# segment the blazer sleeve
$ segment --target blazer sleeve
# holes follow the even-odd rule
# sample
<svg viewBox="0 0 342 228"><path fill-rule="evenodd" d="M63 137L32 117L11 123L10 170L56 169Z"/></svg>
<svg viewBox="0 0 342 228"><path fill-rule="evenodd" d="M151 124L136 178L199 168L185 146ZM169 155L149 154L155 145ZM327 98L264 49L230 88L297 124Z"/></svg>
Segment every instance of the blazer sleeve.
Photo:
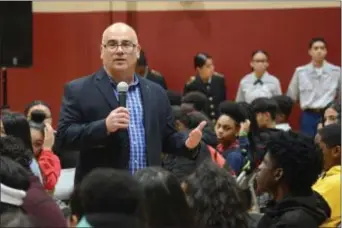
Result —
<svg viewBox="0 0 342 228"><path fill-rule="evenodd" d="M80 99L81 95L79 89L74 87L78 87L81 85L76 85L69 83L64 87L64 92L58 125L56 138L60 147L71 149L81 149L85 147L93 146L97 144L102 140L107 137L107 131L105 121L105 119L94 121L87 124L84 120L80 105L81 100Z"/></svg>

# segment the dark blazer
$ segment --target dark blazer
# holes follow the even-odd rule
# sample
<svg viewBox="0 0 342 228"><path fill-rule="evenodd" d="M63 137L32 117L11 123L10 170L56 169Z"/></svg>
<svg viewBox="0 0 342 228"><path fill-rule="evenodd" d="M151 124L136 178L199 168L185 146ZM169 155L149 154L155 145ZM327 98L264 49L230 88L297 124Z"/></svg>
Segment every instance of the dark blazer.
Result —
<svg viewBox="0 0 342 228"><path fill-rule="evenodd" d="M80 158L76 169L75 182L77 183L88 173L93 169L97 167L110 167L120 169L128 169L129 157L129 141L127 131L118 131L108 135L105 123L105 119L111 111L118 107L118 102L115 96L107 74L103 68L91 75L71 81L65 85L64 93L59 119L56 139L61 147L68 149L76 149L80 150ZM161 152L177 154L192 157L194 151L189 151L185 146L185 139L184 135L177 133L174 127L174 120L171 109L165 90L158 85L144 78L138 76L144 111L144 118L146 149L147 160L149 166L157 166L161 165Z"/></svg>
<svg viewBox="0 0 342 228"><path fill-rule="evenodd" d="M183 92L184 95L190 92L197 91L197 92L201 92L207 96L209 104L209 108L206 114L207 114L210 119L215 120L218 118L218 107L221 102L226 100L226 93L227 93L225 85L225 81L224 76L218 73L215 73L212 77L210 82L205 84L199 76L191 76L188 82L185 84Z"/></svg>

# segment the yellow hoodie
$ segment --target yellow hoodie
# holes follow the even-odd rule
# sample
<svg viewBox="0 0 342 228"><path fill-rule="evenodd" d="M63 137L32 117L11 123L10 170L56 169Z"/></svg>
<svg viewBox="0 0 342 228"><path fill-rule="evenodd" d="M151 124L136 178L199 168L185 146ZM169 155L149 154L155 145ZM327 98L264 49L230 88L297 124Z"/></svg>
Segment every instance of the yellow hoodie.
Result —
<svg viewBox="0 0 342 228"><path fill-rule="evenodd" d="M319 178L312 188L320 194L327 202L331 209L331 214L330 218L325 221L320 227L336 227L341 221L341 166L339 165L331 168Z"/></svg>

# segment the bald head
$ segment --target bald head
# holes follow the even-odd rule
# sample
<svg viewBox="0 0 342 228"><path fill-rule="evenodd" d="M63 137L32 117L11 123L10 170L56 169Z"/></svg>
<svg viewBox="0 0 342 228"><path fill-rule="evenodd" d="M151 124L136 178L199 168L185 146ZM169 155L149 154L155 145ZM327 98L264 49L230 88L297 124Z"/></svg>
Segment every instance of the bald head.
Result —
<svg viewBox="0 0 342 228"><path fill-rule="evenodd" d="M111 75L114 80L119 82L121 81L125 81L129 84L133 81L136 63L139 57L141 48L138 42L137 35L133 28L128 25L124 23L114 23L105 29L102 35L101 54L101 58L105 69L109 75Z"/></svg>
<svg viewBox="0 0 342 228"><path fill-rule="evenodd" d="M137 44L138 42L137 34L136 33L134 29L130 26L122 22L117 22L119 23L115 23L107 27L104 31L102 37L102 43L106 43L109 40L112 35L120 34L121 35L127 36L128 39Z"/></svg>

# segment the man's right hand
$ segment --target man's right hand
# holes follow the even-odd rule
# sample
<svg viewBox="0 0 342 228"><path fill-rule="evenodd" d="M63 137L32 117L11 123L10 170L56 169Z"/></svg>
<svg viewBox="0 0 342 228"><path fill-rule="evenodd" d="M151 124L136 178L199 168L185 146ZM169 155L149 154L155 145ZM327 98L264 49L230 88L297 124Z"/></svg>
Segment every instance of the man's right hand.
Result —
<svg viewBox="0 0 342 228"><path fill-rule="evenodd" d="M112 133L118 130L119 129L127 129L129 124L129 114L128 109L123 107L119 107L112 111L107 117L105 121L108 133Z"/></svg>

